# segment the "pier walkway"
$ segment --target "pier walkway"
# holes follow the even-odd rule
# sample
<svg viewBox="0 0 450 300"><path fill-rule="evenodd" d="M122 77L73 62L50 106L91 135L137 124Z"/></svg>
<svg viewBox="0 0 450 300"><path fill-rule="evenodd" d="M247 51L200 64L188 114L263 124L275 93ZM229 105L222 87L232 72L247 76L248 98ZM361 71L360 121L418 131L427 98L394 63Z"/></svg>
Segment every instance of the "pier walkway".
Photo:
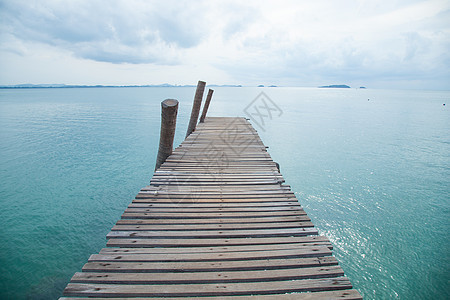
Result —
<svg viewBox="0 0 450 300"><path fill-rule="evenodd" d="M75 274L64 291L65 299L73 299L81 297L116 298L150 297L165 298L189 297L207 299L361 299L360 294L354 289L336 260L332 255L332 245L326 237L320 236L288 185L283 184L284 180L257 133L245 118L213 118L209 117L174 151L154 174L150 184L142 189L107 236L107 247L92 255L79 273Z"/></svg>

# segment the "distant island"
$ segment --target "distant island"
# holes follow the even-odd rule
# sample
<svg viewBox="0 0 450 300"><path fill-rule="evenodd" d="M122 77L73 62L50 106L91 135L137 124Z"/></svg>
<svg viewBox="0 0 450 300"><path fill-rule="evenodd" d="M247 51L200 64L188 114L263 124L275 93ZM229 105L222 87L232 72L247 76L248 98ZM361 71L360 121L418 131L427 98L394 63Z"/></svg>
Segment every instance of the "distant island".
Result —
<svg viewBox="0 0 450 300"><path fill-rule="evenodd" d="M319 88L350 88L350 86L346 85L329 85L325 86L319 86Z"/></svg>
<svg viewBox="0 0 450 300"><path fill-rule="evenodd" d="M26 84L10 85L6 85L0 86L0 89L22 89L45 88L119 88L142 87L195 87L195 85L175 85L164 83L165 84L149 85L77 85L55 84ZM243 87L240 85L207 85L210 87Z"/></svg>
<svg viewBox="0 0 450 300"><path fill-rule="evenodd" d="M173 85L165 83L164 84L152 85L77 85L55 84L28 84L8 85L0 86L0 88L5 89L21 89L44 88L110 88L114 87L115 88L138 87L175 87L178 85ZM184 87L196 87L193 85L184 85Z"/></svg>

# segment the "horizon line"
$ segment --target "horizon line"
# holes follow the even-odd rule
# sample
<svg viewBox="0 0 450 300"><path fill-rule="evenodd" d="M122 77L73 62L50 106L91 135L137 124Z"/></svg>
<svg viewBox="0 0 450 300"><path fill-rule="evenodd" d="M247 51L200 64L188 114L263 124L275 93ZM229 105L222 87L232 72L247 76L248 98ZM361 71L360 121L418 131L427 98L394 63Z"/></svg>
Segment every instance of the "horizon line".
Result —
<svg viewBox="0 0 450 300"><path fill-rule="evenodd" d="M4 85L0 84L0 89L46 89L79 88L133 88L156 87L197 87L193 84L171 84L167 83L159 84L141 84L119 85L111 85L97 84L93 85L83 84L35 84L27 83L25 84L16 84ZM243 87L272 88L323 88L327 89L329 88L342 89L355 89L398 90L415 90L446 91L450 91L450 88L435 89L413 88L396 88L398 89L388 88L370 87L362 86L353 87L343 84L337 84L317 86L308 86L270 85L252 85L230 84L207 84L208 87Z"/></svg>

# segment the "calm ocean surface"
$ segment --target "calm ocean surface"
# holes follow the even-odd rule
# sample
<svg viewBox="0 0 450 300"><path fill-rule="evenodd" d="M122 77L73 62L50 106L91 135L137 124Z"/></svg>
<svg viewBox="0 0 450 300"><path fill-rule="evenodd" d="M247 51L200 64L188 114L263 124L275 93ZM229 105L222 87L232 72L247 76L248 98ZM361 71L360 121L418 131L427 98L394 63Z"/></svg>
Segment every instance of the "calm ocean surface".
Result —
<svg viewBox="0 0 450 300"><path fill-rule="evenodd" d="M262 128L255 125L274 160L280 163L282 173L318 229L333 242L335 255L351 281L366 299L449 299L450 232L450 92L297 88L216 88L208 116L245 116L244 110L260 92L264 91L283 112L266 119ZM185 136L195 88L178 87L174 88L120 88L0 90L0 299L50 299L59 297L73 274L79 271L90 255L99 251L106 243L105 236L140 189L148 184L153 172L159 140L160 102L168 97L180 100L175 145L179 144Z"/></svg>

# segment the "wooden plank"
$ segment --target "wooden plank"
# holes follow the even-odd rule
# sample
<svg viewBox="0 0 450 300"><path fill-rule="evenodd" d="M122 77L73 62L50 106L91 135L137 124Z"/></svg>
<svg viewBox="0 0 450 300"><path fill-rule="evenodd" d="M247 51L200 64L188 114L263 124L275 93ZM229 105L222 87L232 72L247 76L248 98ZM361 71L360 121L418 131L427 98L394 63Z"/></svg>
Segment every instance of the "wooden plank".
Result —
<svg viewBox="0 0 450 300"><path fill-rule="evenodd" d="M230 176L226 177L222 177L218 174L206 173L208 174L199 174L198 176L190 175L183 176L181 175L174 177L165 176L153 177L150 182L150 185L160 185L166 182L196 182L209 183L207 182L216 183L224 183L247 182L257 182L270 181L276 184L285 182L284 178L280 177L272 176L262 176L251 178L247 176L238 176L232 177Z"/></svg>
<svg viewBox="0 0 450 300"><path fill-rule="evenodd" d="M69 283L64 292L67 295L80 296L115 296L119 297L126 296L138 297L169 296L180 296L178 297L199 296L246 295L283 293L330 290L349 289L352 287L348 279L344 277L338 277L336 278L312 279L254 283L243 282L239 283L199 284L161 285L149 285L93 284L87 284Z"/></svg>
<svg viewBox="0 0 450 300"><path fill-rule="evenodd" d="M195 157L191 157L183 155L173 155L168 158L165 162L169 165L178 165L178 163L182 163L187 165L192 164L197 164L203 162L213 162L215 163L218 158L222 162L224 162L228 165L232 165L236 164L241 163L245 165L273 165L274 163L271 158L266 156L260 155L244 155L246 156L232 155L231 153L227 153L223 151L220 151L220 156L215 156L211 158L205 158L201 156Z"/></svg>
<svg viewBox="0 0 450 300"><path fill-rule="evenodd" d="M205 170L205 166L191 166L187 167L179 166L181 167L168 166L164 166L164 164L158 169L162 171L183 172L188 172L197 173L200 171L205 174L214 174L214 170L218 173L227 174L231 173L234 174L253 174L251 173L259 174L263 172L269 173L273 173L278 172L277 166L270 167L260 166L262 167L243 168L239 168L239 166L221 167L212 167Z"/></svg>
<svg viewBox="0 0 450 300"><path fill-rule="evenodd" d="M203 209L216 208L239 208L266 207L270 208L289 207L301 207L298 202L289 201L283 202L264 202L260 203L236 202L225 202L221 201L216 203L185 203L191 208L199 208ZM177 208L184 204L183 202L179 203L167 202L160 202L150 203L134 202L127 207L132 208Z"/></svg>
<svg viewBox="0 0 450 300"><path fill-rule="evenodd" d="M220 173L219 175L225 178L234 178L239 177L254 178L251 176L260 177L267 177L271 176L278 177L284 177L277 171L261 170L263 171L247 173L243 172L235 173ZM168 177L189 176L193 176L198 177L200 176L209 177L213 175L211 174L200 170L197 172L173 171L170 171L158 169L154 174L155 178L162 177Z"/></svg>
<svg viewBox="0 0 450 300"><path fill-rule="evenodd" d="M196 195L196 200L199 201L194 203L229 203L230 205L234 204L243 203L252 204L276 202L281 204L284 202L288 202L297 201L297 199L290 197L270 197L264 198L266 197L254 198L236 198L214 197L203 197L200 195ZM148 196L134 199L132 203L172 203L177 204L173 200L177 198L169 197L160 197L152 195Z"/></svg>
<svg viewBox="0 0 450 300"><path fill-rule="evenodd" d="M192 188L194 189L183 191L178 191L176 190L168 192L155 190L156 191L142 191L138 194L136 198L178 198L184 198L189 197L195 199L207 198L208 199L236 199L259 198L280 198L284 197L289 198L293 198L294 194L290 192L277 191L276 193L268 191L253 191L243 192L236 191L234 192L224 191L221 193L220 191L214 192L205 191ZM196 193L196 191L201 191L201 193Z"/></svg>
<svg viewBox="0 0 450 300"><path fill-rule="evenodd" d="M248 193L244 194L239 193L231 194L223 194L215 195L203 193L195 195L195 199L224 200L231 201L236 200L251 201L253 198L257 201L276 201L276 199L291 199L296 196L291 192L287 192L280 194L263 194L253 195ZM175 199L179 198L183 199L188 197L190 198L194 198L192 195L184 193L174 194L176 193L168 194L161 194L156 191L148 191L146 192L140 192L137 194L136 199Z"/></svg>
<svg viewBox="0 0 450 300"><path fill-rule="evenodd" d="M245 186L250 186L261 185L260 190L276 189L277 187L273 186L282 182L278 180L258 180L246 181L242 180L230 181L221 181L217 180L213 181L184 180L160 181L153 180L149 182L154 186L158 186L165 185L169 187L173 185L182 187L186 185L193 186L199 186L209 187L220 186L227 187L232 186L238 188Z"/></svg>
<svg viewBox="0 0 450 300"><path fill-rule="evenodd" d="M221 199L231 198L242 199L259 197L264 198L273 198L288 197L292 198L294 196L291 192L280 190L246 190L248 191L240 190L225 190L209 189L206 187L199 186L186 189L182 188L182 186L177 186L172 189L166 190L158 189L160 190L153 190L141 191L138 195L138 197L142 198L141 195L151 196L159 198L184 198L189 197L194 199L201 198L223 198Z"/></svg>
<svg viewBox="0 0 450 300"><path fill-rule="evenodd" d="M179 172L176 174L172 173L166 173L154 175L151 180L157 181L168 180L181 180L185 179L209 181L224 180L247 180L245 181L254 180L270 180L268 179L277 180L283 180L284 178L279 174L247 174L243 173L239 174L235 174L231 173L227 174L221 174L199 173L195 173Z"/></svg>
<svg viewBox="0 0 450 300"><path fill-rule="evenodd" d="M304 211L300 205L269 207L262 206L240 207L216 207L207 209L207 210L201 207L181 206L181 205L173 207L164 207L162 208L158 207L154 207L130 205L125 211L127 213L147 212L151 212L156 214L161 213L197 213L201 214L212 213L234 213L238 214L243 213L256 213L273 212L271 213L280 212L299 212Z"/></svg>
<svg viewBox="0 0 450 300"><path fill-rule="evenodd" d="M122 216L123 219L135 218L146 219L150 218L154 218L161 219L159 218L186 219L211 218L215 219L220 218L234 218L232 219L241 218L265 218L273 216L288 216L307 215L303 210L288 211L272 212L268 211L264 212L249 212L245 213L229 212L213 213L207 212L201 213L197 213L175 212L171 213L167 212L163 213L146 212L131 212L127 209Z"/></svg>
<svg viewBox="0 0 450 300"><path fill-rule="evenodd" d="M263 167L269 166L276 167L276 163L272 160L265 157L255 158L245 158L241 156L235 156L235 158L228 157L224 151L218 151L219 156L215 155L211 157L206 156L208 155L199 156L198 159L177 159L169 157L165 162L165 167L172 166L178 166L182 164L188 166L195 165L202 161L207 162L212 162L216 164L222 162L226 162L226 167L233 166L237 166L241 165L245 168L246 167L265 166Z"/></svg>
<svg viewBox="0 0 450 300"><path fill-rule="evenodd" d="M185 177L180 177L168 179L162 178L164 179L151 179L150 184L155 186L167 184L172 183L185 184L200 184L198 183L214 185L212 184L221 185L238 185L240 182L240 185L261 184L278 184L284 182L278 178L269 178L263 177L250 179L244 178L221 178L217 176L213 178L212 175L208 178L204 177L203 178Z"/></svg>
<svg viewBox="0 0 450 300"><path fill-rule="evenodd" d="M237 193L254 194L281 194L290 192L290 186L281 186L277 184L267 185L246 185L242 186L228 185L224 183L223 185L216 183L208 185L200 186L196 185L188 186L174 182L173 184L169 184L154 186L149 186L142 189L141 192L166 192L164 193L173 192L177 193L181 192L186 191L191 194L194 191L198 191L204 193L225 193L229 193L233 194Z"/></svg>
<svg viewBox="0 0 450 300"><path fill-rule="evenodd" d="M167 194L191 194L194 192L201 192L201 194L208 196L217 195L221 196L234 195L246 196L247 197L251 196L255 196L259 197L263 195L273 195L279 197L285 195L290 195L292 198L292 193L288 187L282 187L258 186L251 188L247 186L243 188L241 188L234 186L227 187L225 186L199 186L186 187L182 185L176 185L176 184L172 186L169 185L156 187L157 186L153 186L146 188L142 189L139 193L146 194L162 195Z"/></svg>
<svg viewBox="0 0 450 300"><path fill-rule="evenodd" d="M119 273L77 272L71 279L71 283L90 283L119 284L160 284L209 283L238 282L253 282L295 280L304 279L321 278L340 277L344 275L343 271L338 265L333 266L306 268L297 268L266 271L262 271L258 270L254 271L202 272L169 273Z"/></svg>
<svg viewBox="0 0 450 300"><path fill-rule="evenodd" d="M253 237L257 238L268 237L287 237L294 236L317 235L318 231L314 228L307 227L305 228L300 227L298 228L265 229L241 230L224 230L216 231L218 230L180 231L174 231L170 230L160 231L112 231L107 234L107 239L114 238L191 238L199 239L204 238L248 238Z"/></svg>
<svg viewBox="0 0 450 300"><path fill-rule="evenodd" d="M266 300L308 300L329 300L333 299L354 300L358 300L363 299L357 290L349 289L344 290L327 291L315 292L293 293L279 294L268 295L234 296L220 296L221 300L253 300L257 299ZM219 298L215 297L190 297L190 299L209 300L218 300ZM86 299L86 298L63 297L59 300L77 300ZM180 298L165 297L163 298L151 298L154 299L175 300L179 300ZM133 298L131 299L137 300L148 300L148 298ZM94 299L103 300L108 300L112 298L96 298ZM114 298L116 300L123 300L132 298Z"/></svg>
<svg viewBox="0 0 450 300"><path fill-rule="evenodd" d="M226 230L245 231L253 229L261 230L262 229L279 229L292 228L313 227L312 222L287 222L285 223L254 223L246 224L248 223L236 224L190 224L174 225L170 224L166 225L116 225L110 230L115 231L175 231L210 230Z"/></svg>
<svg viewBox="0 0 450 300"><path fill-rule="evenodd" d="M200 174L197 176L192 175L188 175L182 176L183 175L174 176L168 177L170 176L163 176L153 177L151 180L150 185L155 184L153 183L163 184L166 182L177 182L181 181L192 182L235 182L239 181L244 182L250 182L255 181L253 182L270 181L275 183L284 182L280 176L260 176L251 178L247 176L240 175L232 177L230 176L226 177L222 177L218 174L214 175L209 173L206 174Z"/></svg>
<svg viewBox="0 0 450 300"><path fill-rule="evenodd" d="M237 238L229 239L225 238L207 239L197 239L193 238L179 239L156 239L152 238L148 239L127 239L121 238L113 239L109 239L107 243L107 247L128 247L132 248L139 247L203 247L226 246L262 245L282 244L299 243L313 243L319 241L328 240L324 237L318 236L294 237L289 237L256 238Z"/></svg>
<svg viewBox="0 0 450 300"><path fill-rule="evenodd" d="M275 250L298 249L304 247L326 246L331 250L332 244L328 241L319 241L308 243L299 244L301 243L281 244L271 244L269 248L267 245L228 246L216 247L194 247L172 248L105 248L101 249L100 254L150 254L155 253L164 254L187 253L211 253L234 252L241 252L260 251Z"/></svg>
<svg viewBox="0 0 450 300"><path fill-rule="evenodd" d="M315 247L303 247L296 249L270 250L268 247L266 251L252 251L236 252L214 253L189 253L167 254L159 254L155 253L149 254L128 254L124 255L118 254L111 255L99 254L90 255L89 262L100 261L108 261L112 262L116 261L127 262L161 262L165 261L169 262L184 261L230 261L268 259L291 258L330 256L331 254L331 250L324 246L317 246Z"/></svg>
<svg viewBox="0 0 450 300"><path fill-rule="evenodd" d="M282 259L251 260L237 261L228 261L224 262L220 261L206 262L143 262L89 262L84 265L82 269L83 272L105 272L144 273L157 272L161 273L170 272L214 272L237 271L266 270L286 269L293 268L320 267L329 266L338 264L336 259L330 255L326 257L300 258Z"/></svg>
<svg viewBox="0 0 450 300"><path fill-rule="evenodd" d="M171 224L175 225L202 224L232 224L271 223L282 223L297 222L310 221L310 218L306 215L295 215L293 216L266 217L252 218L214 218L210 219L206 218L184 218L180 219L156 218L138 219L134 218L125 218L117 221L116 225L143 224L141 225L150 224Z"/></svg>

